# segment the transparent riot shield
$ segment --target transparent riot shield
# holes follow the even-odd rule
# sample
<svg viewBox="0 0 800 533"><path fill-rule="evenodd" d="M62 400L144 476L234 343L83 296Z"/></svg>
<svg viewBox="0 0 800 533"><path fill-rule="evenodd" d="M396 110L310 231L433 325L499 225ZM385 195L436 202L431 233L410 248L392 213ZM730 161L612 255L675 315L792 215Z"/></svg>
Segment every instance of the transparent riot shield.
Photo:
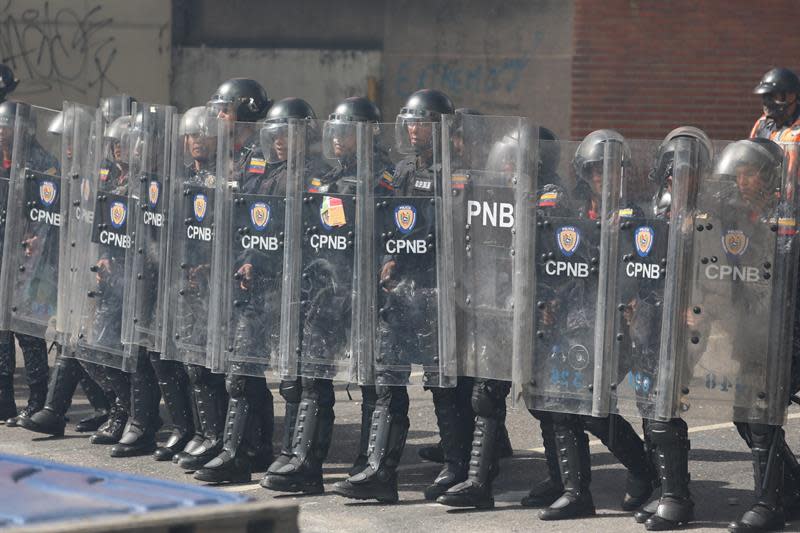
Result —
<svg viewBox="0 0 800 533"><path fill-rule="evenodd" d="M420 384L439 387L455 386L458 364L455 354L455 283L452 222L452 197L449 183L444 185L441 161L449 161L450 139L446 137L448 128L440 123L407 121L398 123L364 124L359 127L359 181L358 214L357 310L359 330L356 352L359 359L359 381L364 384L397 385Z"/></svg>
<svg viewBox="0 0 800 533"><path fill-rule="evenodd" d="M61 135L61 166L62 170L60 216L58 285L56 325L56 338L61 345L67 343L75 307L72 297L72 289L75 283L75 263L76 259L74 235L77 230L74 226L82 222L75 214L80 213L80 191L82 180L90 176L93 158L92 148L94 145L96 109L71 102L65 102L60 116L56 118L49 132L55 135Z"/></svg>
<svg viewBox="0 0 800 533"><path fill-rule="evenodd" d="M163 299L165 272L167 260L165 230L165 221L168 216L166 195L170 188L169 180L170 156L170 132L175 109L169 106L142 104L134 117L133 126L128 205L130 210L127 231L132 243L133 253L127 254L123 279L125 284L122 323L122 342L134 349L138 346L154 351L160 349L163 335Z"/></svg>
<svg viewBox="0 0 800 533"><path fill-rule="evenodd" d="M76 222L70 226L75 230L70 243L75 245L73 266L75 283L72 292L72 299L75 309L70 328L68 355L106 366L127 369L131 361L121 341L125 260L132 243L127 228L129 217L128 179L130 167L130 155L133 149L131 136L132 116L127 114L106 125L101 109L97 111L94 124L92 173L80 179L80 187L71 187L72 206Z"/></svg>
<svg viewBox="0 0 800 533"><path fill-rule="evenodd" d="M326 160L320 147L324 124L319 121L298 121L283 125L266 125L262 132L262 149L271 156L280 151L281 136L289 136L287 192L286 263L284 268L285 302L284 359L297 368L297 374L304 377L356 381L353 353L353 307L356 251L356 191L358 176L355 128L347 128L352 141L338 156Z"/></svg>
<svg viewBox="0 0 800 533"><path fill-rule="evenodd" d="M669 142L631 140L606 144L603 183L608 209L603 235L606 245L600 261L606 282L604 310L606 324L604 358L598 361L596 415L610 412L656 419L668 419L678 415L673 412L673 390L680 379L681 345L687 330L687 320L694 320L686 311L686 297L688 293L688 267L691 256L691 227L699 178L708 168L713 147L697 138L680 136Z"/></svg>
<svg viewBox="0 0 800 533"><path fill-rule="evenodd" d="M290 166L289 154L296 150L294 143L295 127L306 129L294 124L266 130L261 124L239 122L231 124L221 124L218 163L220 174L216 189L214 274L211 300L219 304L213 308L211 321L216 325L208 342L214 369L227 369L237 374L259 376L270 373L288 376L295 372L296 365L290 367L282 357L281 344L287 336L281 334L282 307L288 300L283 291L286 272L284 266L288 217L287 184Z"/></svg>
<svg viewBox="0 0 800 533"><path fill-rule="evenodd" d="M3 251L2 283L0 287L0 299L7 304L4 323L0 328L34 336L54 340L58 298L59 236L61 223L62 185L60 158L61 154L62 126L57 123L64 118L59 111L20 104L17 108L10 184L6 216L5 240L8 244Z"/></svg>
<svg viewBox="0 0 800 533"><path fill-rule="evenodd" d="M231 168L217 165L218 130L216 119L206 107L196 107L174 118L172 130L172 167L168 197L170 215L168 222L165 274L162 358L213 368L207 348L209 329L220 328L221 324L209 322L210 309L216 305L211 302L213 249L218 234L215 230L215 215L217 190L228 182L217 183L217 168Z"/></svg>
<svg viewBox="0 0 800 533"><path fill-rule="evenodd" d="M603 244L601 231L608 203L603 190L603 145L609 138L604 133L590 135L582 143L539 139L537 146L538 179L521 184L516 197L515 252L515 362L519 366L514 379L519 380L521 394L529 409L584 414L596 412L595 375L598 362L602 360L603 338L602 270L600 261Z"/></svg>
<svg viewBox="0 0 800 533"><path fill-rule="evenodd" d="M798 200L796 192L798 145L785 145L783 154L775 144L747 140L731 143L719 152L713 171L700 182L697 210L692 230L693 252L690 265L690 297L686 307L688 331L677 348L681 354L676 371L681 378L674 388L671 408L685 418L724 420L779 425L784 423L790 390L792 343L797 267L796 221Z"/></svg>
<svg viewBox="0 0 800 533"><path fill-rule="evenodd" d="M448 161L444 163L445 180L452 192L456 319L456 332L459 375L511 381L513 369L513 286L512 282L514 250L513 245L514 211L518 180L533 180L528 163L530 142L535 143L537 137L525 119L517 117L495 117L472 115L456 115L446 122L451 143Z"/></svg>

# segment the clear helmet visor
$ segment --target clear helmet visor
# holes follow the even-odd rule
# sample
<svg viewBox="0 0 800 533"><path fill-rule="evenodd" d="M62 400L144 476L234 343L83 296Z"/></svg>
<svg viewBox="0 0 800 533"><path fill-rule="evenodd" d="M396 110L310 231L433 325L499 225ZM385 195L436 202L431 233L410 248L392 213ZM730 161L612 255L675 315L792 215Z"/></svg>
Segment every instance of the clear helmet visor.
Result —
<svg viewBox="0 0 800 533"><path fill-rule="evenodd" d="M419 117L412 114L401 114L397 116L395 136L398 152L405 154L419 154L432 151L434 144L434 140L439 130L439 124L431 121L430 117Z"/></svg>
<svg viewBox="0 0 800 533"><path fill-rule="evenodd" d="M289 125L285 122L275 122L271 123L265 123L260 130L260 143L262 151L269 163L276 163L286 161L288 157L289 143Z"/></svg>
<svg viewBox="0 0 800 533"><path fill-rule="evenodd" d="M335 160L341 160L355 157L357 148L357 132L358 122L337 120L327 120L323 126L322 145L323 154L326 159Z"/></svg>

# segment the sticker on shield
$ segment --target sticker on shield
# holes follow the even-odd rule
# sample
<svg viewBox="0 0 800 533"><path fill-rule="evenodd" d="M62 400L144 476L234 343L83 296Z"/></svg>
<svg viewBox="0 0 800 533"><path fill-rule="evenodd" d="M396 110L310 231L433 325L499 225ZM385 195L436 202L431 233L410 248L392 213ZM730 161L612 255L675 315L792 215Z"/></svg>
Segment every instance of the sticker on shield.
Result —
<svg viewBox="0 0 800 533"><path fill-rule="evenodd" d="M642 258L647 257L652 249L654 242L655 232L653 228L649 226L639 226L634 233L635 246L637 254Z"/></svg>
<svg viewBox="0 0 800 533"><path fill-rule="evenodd" d="M722 236L722 246L727 255L734 256L742 256L747 250L749 243L749 239L742 230L726 230Z"/></svg>
<svg viewBox="0 0 800 533"><path fill-rule="evenodd" d="M90 197L91 193L91 186L88 178L84 178L81 183L81 188L80 188L83 201L89 202Z"/></svg>
<svg viewBox="0 0 800 533"><path fill-rule="evenodd" d="M414 229L416 222L416 209L413 205L404 204L396 207L394 213L394 219L396 226L401 233L405 235L409 234Z"/></svg>
<svg viewBox="0 0 800 533"><path fill-rule="evenodd" d="M341 198L326 196L323 199L320 209L320 217L321 223L326 230L330 230L336 227L344 226L346 222L344 206Z"/></svg>
<svg viewBox="0 0 800 533"><path fill-rule="evenodd" d="M119 201L113 201L110 207L110 217L112 226L116 229L121 228L124 224L126 220L127 212L127 207L123 202Z"/></svg>
<svg viewBox="0 0 800 533"><path fill-rule="evenodd" d="M254 229L258 231L263 231L267 226L269 222L271 213L270 208L265 202L254 202L250 207L250 218Z"/></svg>
<svg viewBox="0 0 800 533"><path fill-rule="evenodd" d="M586 368L590 361L589 351L584 345L576 344L569 349L568 358L570 366L574 369L580 371Z"/></svg>
<svg viewBox="0 0 800 533"><path fill-rule="evenodd" d="M197 193L194 197L193 204L193 208L194 216L197 222L202 222L205 217L207 208L207 198L205 194L201 193Z"/></svg>
<svg viewBox="0 0 800 533"><path fill-rule="evenodd" d="M153 180L149 182L148 193L148 197L149 205L151 209L156 207L158 203L160 190L160 185L158 181Z"/></svg>
<svg viewBox="0 0 800 533"><path fill-rule="evenodd" d="M51 207L55 200L57 192L56 185L53 181L45 180L40 183L39 188L39 194L41 203L46 207Z"/></svg>
<svg viewBox="0 0 800 533"><path fill-rule="evenodd" d="M564 226L556 231L556 238L557 244L562 254L567 257L572 256L577 249L580 242L580 233L579 229L573 226Z"/></svg>

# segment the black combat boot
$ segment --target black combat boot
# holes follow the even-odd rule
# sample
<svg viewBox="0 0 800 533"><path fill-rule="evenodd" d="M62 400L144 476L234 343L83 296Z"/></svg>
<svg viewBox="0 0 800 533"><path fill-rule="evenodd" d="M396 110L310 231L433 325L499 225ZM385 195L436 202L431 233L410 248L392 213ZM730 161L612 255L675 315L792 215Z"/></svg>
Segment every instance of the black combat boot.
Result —
<svg viewBox="0 0 800 533"><path fill-rule="evenodd" d="M199 383L195 385L193 391L197 412L204 435L203 441L197 446L179 459L177 463L180 468L189 471L194 471L198 470L222 452L224 427L228 402L227 393L223 383Z"/></svg>
<svg viewBox="0 0 800 533"><path fill-rule="evenodd" d="M655 489L647 502L634 512L634 518L637 523L644 524L650 516L656 513L661 496L660 479L656 473L657 477L654 483ZM644 434L644 450L648 460L654 469L658 462L654 447L650 441L650 433L648 429L648 422L643 420Z"/></svg>
<svg viewBox="0 0 800 533"><path fill-rule="evenodd" d="M292 448L294 429L296 424L299 407L299 402L287 402L285 404L285 410L283 426L283 432L282 445L280 453L267 470L267 474L279 472L278 471L291 461L292 453Z"/></svg>
<svg viewBox="0 0 800 533"><path fill-rule="evenodd" d="M153 453L156 448L155 436L157 431L158 417L158 406L160 399L157 380L151 364L145 353L139 353L136 357L138 358L136 371L130 374L131 390L131 408L127 425L119 443L113 446L110 453L111 457L128 457L144 455Z"/></svg>
<svg viewBox="0 0 800 533"><path fill-rule="evenodd" d="M595 512L592 496L589 489L591 478L591 462L587 437L576 417L574 422L555 425L555 432L561 477L564 487L564 493L548 508L540 512L540 520L558 520L593 516Z"/></svg>
<svg viewBox="0 0 800 533"><path fill-rule="evenodd" d="M783 530L785 526L785 517L783 505L784 471L785 465L783 457L783 429L774 426L767 434L752 433L752 452L754 472L754 486L756 502L739 520L731 523L728 528L732 533L747 532L761 532ZM773 458L769 456L772 447Z"/></svg>
<svg viewBox="0 0 800 533"><path fill-rule="evenodd" d="M377 398L374 386L361 386L362 397L360 435L359 442L358 453L352 467L348 471L348 475L351 476L363 471L367 464L370 428L372 417L374 411Z"/></svg>
<svg viewBox="0 0 800 533"><path fill-rule="evenodd" d="M668 422L651 421L648 425L651 441L654 449L658 471L661 479L661 497L655 511L645 522L646 529L653 531L672 530L694 519L694 506L689 489L688 454L690 446L686 424L683 420L674 419Z"/></svg>
<svg viewBox="0 0 800 533"><path fill-rule="evenodd" d="M44 407L47 396L47 381L29 384L29 396L27 405L17 415L6 420L6 427L16 427L20 425L23 420L28 420L35 413L41 411Z"/></svg>
<svg viewBox="0 0 800 533"><path fill-rule="evenodd" d="M444 466L432 484L424 489L425 500L434 501L452 487L467 479L468 469L470 440L474 429L474 420L471 409L465 410L459 404L455 389L432 388L436 418L440 436L444 462Z"/></svg>
<svg viewBox="0 0 800 533"><path fill-rule="evenodd" d="M547 478L534 485L529 492L521 501L522 507L548 507L560 497L564 491L561 477L553 424L549 413L537 413L540 423L548 476Z"/></svg>
<svg viewBox="0 0 800 533"><path fill-rule="evenodd" d="M262 487L281 492L300 492L308 494L319 494L324 492L322 477L322 464L327 455L331 441L334 418L333 407L319 407L319 400L312 398L303 398L300 403L293 439L292 456L287 464L273 471L272 465L261 483Z"/></svg>
<svg viewBox="0 0 800 533"><path fill-rule="evenodd" d="M34 432L63 437L65 428L65 416L71 404L72 397L79 382L84 373L77 360L63 358L59 356L50 378L45 405L43 409L27 418L20 420L19 425L24 428Z"/></svg>
<svg viewBox="0 0 800 533"><path fill-rule="evenodd" d="M182 450L173 455L172 462L176 464L182 459L190 454L190 453L203 443L204 437L202 423L199 417L197 406L191 387L189 393L191 402L190 403L194 430L194 434L191 440L186 444Z"/></svg>
<svg viewBox="0 0 800 533"><path fill-rule="evenodd" d="M408 415L394 414L390 413L388 405L378 403L374 412L370 435L369 453L368 464L363 471L343 481L335 483L333 487L333 492L345 497L362 500L374 499L380 502L393 503L399 501L398 490L397 468L401 459L407 436L409 425Z"/></svg>
<svg viewBox="0 0 800 533"><path fill-rule="evenodd" d="M263 387L259 387L254 394L249 394L249 400L252 405L256 406L255 410L256 424L251 424L246 434L245 439L246 444L245 449L250 461L253 472L266 472L274 459L273 437L274 433L274 401L272 393L267 386L266 381L262 381Z"/></svg>
<svg viewBox="0 0 800 533"><path fill-rule="evenodd" d="M193 437L195 433L189 388L188 378L180 363L169 361L163 361L159 360L152 362L158 378L158 384L173 426L173 430L165 443L156 449L153 456L156 461L169 461L176 454L184 449L186 445Z"/></svg>
<svg viewBox="0 0 800 533"><path fill-rule="evenodd" d="M240 449L247 427L251 408L246 399L242 398L231 398L226 418L222 452L212 459L194 474L195 479L212 483L232 482L237 483L249 482L251 478L251 466L248 455Z"/></svg>
<svg viewBox="0 0 800 533"><path fill-rule="evenodd" d="M584 427L598 438L627 470L626 491L621 506L624 511L634 511L646 503L650 498L657 478L657 474L647 453L642 440L627 421L618 415L612 415L602 418L587 416L582 417Z"/></svg>
<svg viewBox="0 0 800 533"><path fill-rule="evenodd" d="M495 453L499 420L494 418L478 416L475 421L471 455L467 480L451 487L442 495L438 497L436 501L441 504L456 507L472 507L485 509L494 507L494 500L492 492L492 482L499 472L497 455Z"/></svg>
<svg viewBox="0 0 800 533"><path fill-rule="evenodd" d="M124 432L128 419L128 413L125 407L125 403L117 399L111 408L108 420L102 425L98 429L89 440L93 444L111 445L118 443Z"/></svg>
<svg viewBox="0 0 800 533"><path fill-rule="evenodd" d="M109 399L101 387L81 368L82 377L80 380L80 385L91 406L95 409L91 415L80 420L75 427L75 431L80 432L91 432L95 431L108 420L110 408L113 403L113 398ZM73 359L75 365L80 366L79 362Z"/></svg>

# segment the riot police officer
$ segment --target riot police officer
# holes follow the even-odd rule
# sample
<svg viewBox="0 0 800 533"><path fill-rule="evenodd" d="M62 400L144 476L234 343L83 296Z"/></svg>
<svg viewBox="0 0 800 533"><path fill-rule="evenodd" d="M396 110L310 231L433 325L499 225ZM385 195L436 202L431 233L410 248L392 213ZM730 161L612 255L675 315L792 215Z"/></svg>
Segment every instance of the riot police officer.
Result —
<svg viewBox="0 0 800 533"><path fill-rule="evenodd" d="M8 426L17 426L22 418L27 418L44 407L47 394L48 370L46 340L11 332L1 332L0 337L0 420L4 420ZM59 162L53 155L48 153L35 138L35 127L30 123L24 132L26 139L14 139L14 132L18 102L7 101L0 104L0 154L2 158L0 166L0 179L5 182L4 190L0 194L3 204L8 200L8 184L12 162L12 151L15 142L30 143L29 158L29 168L45 173L54 174L59 173ZM16 367L14 337L19 341L25 362L27 379L30 392L27 406L18 414L14 399L13 378Z"/></svg>
<svg viewBox="0 0 800 533"><path fill-rule="evenodd" d="M556 520L593 515L595 511L590 491L591 467L586 430L596 435L628 470L627 490L622 505L625 510L633 510L646 501L651 492L656 475L645 454L643 443L628 422L617 415L601 418L580 414L586 410L569 399L539 399L540 409L553 402L565 404L549 415L534 413L542 424L543 436L547 451L551 423L554 437L550 445L555 444L555 453L549 457L550 482L537 487L523 502L527 505L544 505L561 486L564 492L539 515L542 520ZM571 196L555 183L548 184L540 191L537 209L543 216L571 216L590 224L600 220L602 206L600 193L603 177L604 144L610 140L624 142L618 133L607 130L601 130L588 135L577 148L573 161L576 183ZM541 326L550 345L572 344L572 335L576 336L575 343L586 342L581 332L594 330L594 301L584 301L592 298L588 279L566 277L537 281L541 293L535 297L543 302ZM584 245L582 254L594 254L592 246L599 247L599 241ZM553 468L556 457L560 468L560 484ZM549 364L559 364L560 358L550 358ZM591 242L592 236L586 235L584 239ZM560 375L565 370L554 367ZM566 306L561 299L570 302ZM558 328L565 328L560 334Z"/></svg>
<svg viewBox="0 0 800 533"><path fill-rule="evenodd" d="M784 152L778 144L767 139L756 138L736 142L727 146L720 156L714 170L715 177L735 181L735 193L725 200L722 213L715 213L726 226L735 227L745 235L755 235L754 226L771 224L785 216L774 192L781 189L781 170L785 159ZM740 518L729 525L730 532L783 530L787 513L796 502L796 496L790 497L789 491L795 491L797 463L785 442L783 427L763 422L737 422L736 428L751 450L754 472L756 502ZM764 363L762 354L750 359L747 354L734 355L742 367L739 371L742 397L747 395L748 375L761 376ZM752 401L743 400L734 405L734 418L738 420L751 420L759 418L752 414ZM790 382L791 392L797 391L796 365L793 365ZM779 279L780 258L776 258L772 273ZM777 397L779 411L788 403L787 399ZM737 290L745 298L751 289L739 286ZM743 341L737 343L735 331L730 333L734 337L733 346L748 345ZM796 334L798 320L795 315L794 329ZM760 243L752 242L749 247L759 247ZM726 221L726 217L741 219ZM777 233L780 240L782 234L780 228ZM792 229L786 236L794 235ZM737 415L737 409L745 412ZM766 252L771 256L772 250Z"/></svg>
<svg viewBox="0 0 800 533"><path fill-rule="evenodd" d="M218 427L221 433L213 449L204 450L192 464L197 465L196 479L209 482L229 482L250 481L252 468L266 467L272 460L272 436L274 420L272 396L267 387L265 379L242 375L241 370L233 363L226 372L225 384L228 400L224 425ZM256 130L256 122L264 117L271 110L272 102L261 85L253 79L235 78L222 83L207 105L218 110L218 117L232 124L232 148L234 152L234 170L230 179L239 190L248 190L266 174L266 165L259 148L259 137ZM208 458L201 465L199 457ZM225 175L219 175L219 179L226 179ZM183 459L179 464L185 466ZM257 160L262 164L253 164Z"/></svg>
<svg viewBox="0 0 800 533"><path fill-rule="evenodd" d="M397 298L395 305L388 302L381 304L386 313L396 313L393 318L380 314L377 340L382 359L386 357L403 363L438 358L434 341L436 337L435 324L424 318L427 305L420 299L407 300L411 287L426 288L435 287L427 257L399 254L382 258L379 276L381 287L379 292L383 298ZM405 444L409 423L408 415L409 399L406 384L408 376L383 366L375 377L377 398L371 429L368 463L364 470L334 485L334 492L353 499L376 499L383 502L397 502L397 470ZM442 115L453 115L455 108L449 97L439 90L423 89L412 94L397 116L396 149L410 155L398 162L392 175L386 174L379 180L379 186L395 196L410 197L430 197L442 187L441 165L435 155L440 147L435 123L441 121ZM432 215L428 214L426 225L411 228L409 234L430 235ZM395 306L415 306L410 315L398 310L390 310ZM409 320L416 316L408 327L421 328L416 331L401 330L405 320Z"/></svg>
<svg viewBox="0 0 800 533"><path fill-rule="evenodd" d="M787 68L774 68L767 72L752 92L761 96L763 114L756 122L751 130L750 137L766 138L778 142L797 142L800 138L800 107L797 102L800 94L800 80L796 74Z"/></svg>
<svg viewBox="0 0 800 533"><path fill-rule="evenodd" d="M304 309L301 318L302 337L299 369L302 391L300 408L307 413L304 419L297 420L289 454L282 454L270 468L262 483L265 488L281 491L314 493L322 491L322 466L332 439L335 399L332 380L327 377L334 374L335 360L346 343L350 324L350 301L347 276L352 277L353 259L346 249L334 251L329 255L318 254L307 264L303 263L304 275L318 270L324 260L331 269L326 273L317 273L320 289L311 286L303 298L314 304ZM380 123L380 113L375 105L366 98L354 97L341 102L325 123L322 138L322 150L324 157L337 163L332 169L317 169L313 149L306 158L308 181L302 185L306 193L343 195L347 199L355 196L358 184L357 145L357 125L361 123ZM352 470L361 470L366 462L369 428L375 400L374 387L364 386L362 390L362 421L359 451ZM316 365L308 360L330 360L330 367L326 364ZM388 172L391 167L386 165L375 172ZM314 208L308 206L306 210L312 216ZM343 202L342 197L331 197ZM338 285L338 290L328 291Z"/></svg>
<svg viewBox="0 0 800 533"><path fill-rule="evenodd" d="M65 426L65 416L71 404L72 397L79 383L95 411L94 414L80 421L76 426L76 430L80 432L94 431L107 420L111 402L102 389L85 371L77 359L62 356L62 346L57 346L58 352L54 368L50 376L47 398L44 408L30 417L20 421L20 426L31 431L58 436L63 435ZM57 114L48 126L48 133L62 138L68 145L64 151L69 161L86 158L89 154L77 152L85 148L75 135L89 135L89 126L94 118L80 106L74 105ZM74 166L80 167L80 162Z"/></svg>

